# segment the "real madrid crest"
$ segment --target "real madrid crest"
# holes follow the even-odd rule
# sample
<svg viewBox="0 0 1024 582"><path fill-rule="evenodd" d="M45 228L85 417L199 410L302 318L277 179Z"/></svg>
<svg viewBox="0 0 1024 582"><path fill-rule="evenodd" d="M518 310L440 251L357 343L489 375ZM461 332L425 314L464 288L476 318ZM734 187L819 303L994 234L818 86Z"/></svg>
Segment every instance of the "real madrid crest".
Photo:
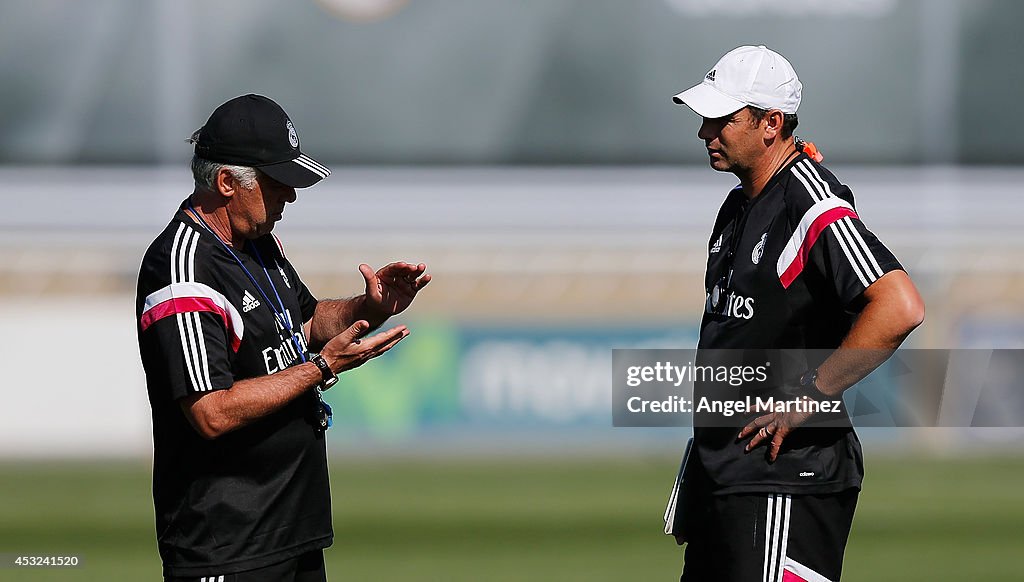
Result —
<svg viewBox="0 0 1024 582"><path fill-rule="evenodd" d="M752 264L757 265L758 264L763 255L767 237L768 233L766 231L760 239L760 240L754 247L751 256Z"/></svg>
<svg viewBox="0 0 1024 582"><path fill-rule="evenodd" d="M291 121L290 120L286 122L286 127L288 131L288 139L290 144L292 148L297 148L299 144L297 134Z"/></svg>

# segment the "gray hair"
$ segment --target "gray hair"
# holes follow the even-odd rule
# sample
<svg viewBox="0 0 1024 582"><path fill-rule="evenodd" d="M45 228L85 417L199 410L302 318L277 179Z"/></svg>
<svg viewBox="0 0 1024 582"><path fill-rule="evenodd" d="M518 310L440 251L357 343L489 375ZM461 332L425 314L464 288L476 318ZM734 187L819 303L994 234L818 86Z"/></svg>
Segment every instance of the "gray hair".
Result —
<svg viewBox="0 0 1024 582"><path fill-rule="evenodd" d="M251 167L230 165L210 161L194 155L191 162L191 168L196 186L211 191L216 191L216 180L220 169L226 169L245 189L251 189L255 187L257 178L257 170Z"/></svg>

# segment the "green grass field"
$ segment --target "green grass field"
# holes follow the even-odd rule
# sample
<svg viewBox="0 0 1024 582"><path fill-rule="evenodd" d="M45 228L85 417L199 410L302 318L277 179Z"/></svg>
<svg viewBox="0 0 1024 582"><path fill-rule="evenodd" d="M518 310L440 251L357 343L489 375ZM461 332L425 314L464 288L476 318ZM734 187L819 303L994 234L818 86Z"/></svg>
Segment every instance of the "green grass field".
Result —
<svg viewBox="0 0 1024 582"><path fill-rule="evenodd" d="M327 552L330 579L366 581L417 580L472 581L622 581L678 579L682 550L661 533L663 504L675 469L675 459L659 457L576 461L507 459L501 461L435 460L417 462L336 460L332 468L336 542ZM847 554L845 581L1024 580L1024 458L958 459L873 458L868 467L868 476ZM0 463L0 554L77 554L85 565L69 570L0 568L0 580L156 580L160 572L153 535L148 466L136 464L71 464L51 465Z"/></svg>

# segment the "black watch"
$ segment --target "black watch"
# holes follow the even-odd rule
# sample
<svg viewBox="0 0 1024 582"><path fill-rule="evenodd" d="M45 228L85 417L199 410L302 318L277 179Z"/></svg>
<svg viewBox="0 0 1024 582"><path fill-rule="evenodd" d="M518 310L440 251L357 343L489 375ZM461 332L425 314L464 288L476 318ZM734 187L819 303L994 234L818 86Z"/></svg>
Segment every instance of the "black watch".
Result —
<svg viewBox="0 0 1024 582"><path fill-rule="evenodd" d="M799 378L800 396L807 396L815 400L821 400L825 398L825 394L821 392L816 383L818 376L818 370L815 368L807 371Z"/></svg>
<svg viewBox="0 0 1024 582"><path fill-rule="evenodd" d="M311 354L310 361L317 366L321 373L321 381L318 386L321 391L325 391L334 385L338 381L338 377L329 366L324 358L321 354Z"/></svg>

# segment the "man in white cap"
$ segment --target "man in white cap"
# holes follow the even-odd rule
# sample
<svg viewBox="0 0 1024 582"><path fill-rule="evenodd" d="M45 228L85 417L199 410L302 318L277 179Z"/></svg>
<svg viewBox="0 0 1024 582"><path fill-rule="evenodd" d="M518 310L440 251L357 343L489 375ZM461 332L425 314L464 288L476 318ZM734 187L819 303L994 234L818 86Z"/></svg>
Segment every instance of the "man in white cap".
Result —
<svg viewBox="0 0 1024 582"><path fill-rule="evenodd" d="M705 284L707 296L698 345L698 359L706 362L727 357L723 350L743 350L748 354L784 354L787 365L774 367L768 381L775 397L801 404L780 412L752 410L732 424L695 421L693 453L687 467L683 531L676 541L687 544L682 581L726 581L817 582L838 580L863 474L862 448L844 410L825 427L818 424L822 403L841 401L842 393L881 364L924 319L924 305L912 281L892 253L864 225L855 208L852 191L807 153L794 137L802 85L788 60L763 46L744 46L727 53L706 75L701 83L673 97L704 118L697 136L704 141L712 169L735 174L740 183L726 196L709 239ZM694 389L720 399L719 385L700 384Z"/></svg>

